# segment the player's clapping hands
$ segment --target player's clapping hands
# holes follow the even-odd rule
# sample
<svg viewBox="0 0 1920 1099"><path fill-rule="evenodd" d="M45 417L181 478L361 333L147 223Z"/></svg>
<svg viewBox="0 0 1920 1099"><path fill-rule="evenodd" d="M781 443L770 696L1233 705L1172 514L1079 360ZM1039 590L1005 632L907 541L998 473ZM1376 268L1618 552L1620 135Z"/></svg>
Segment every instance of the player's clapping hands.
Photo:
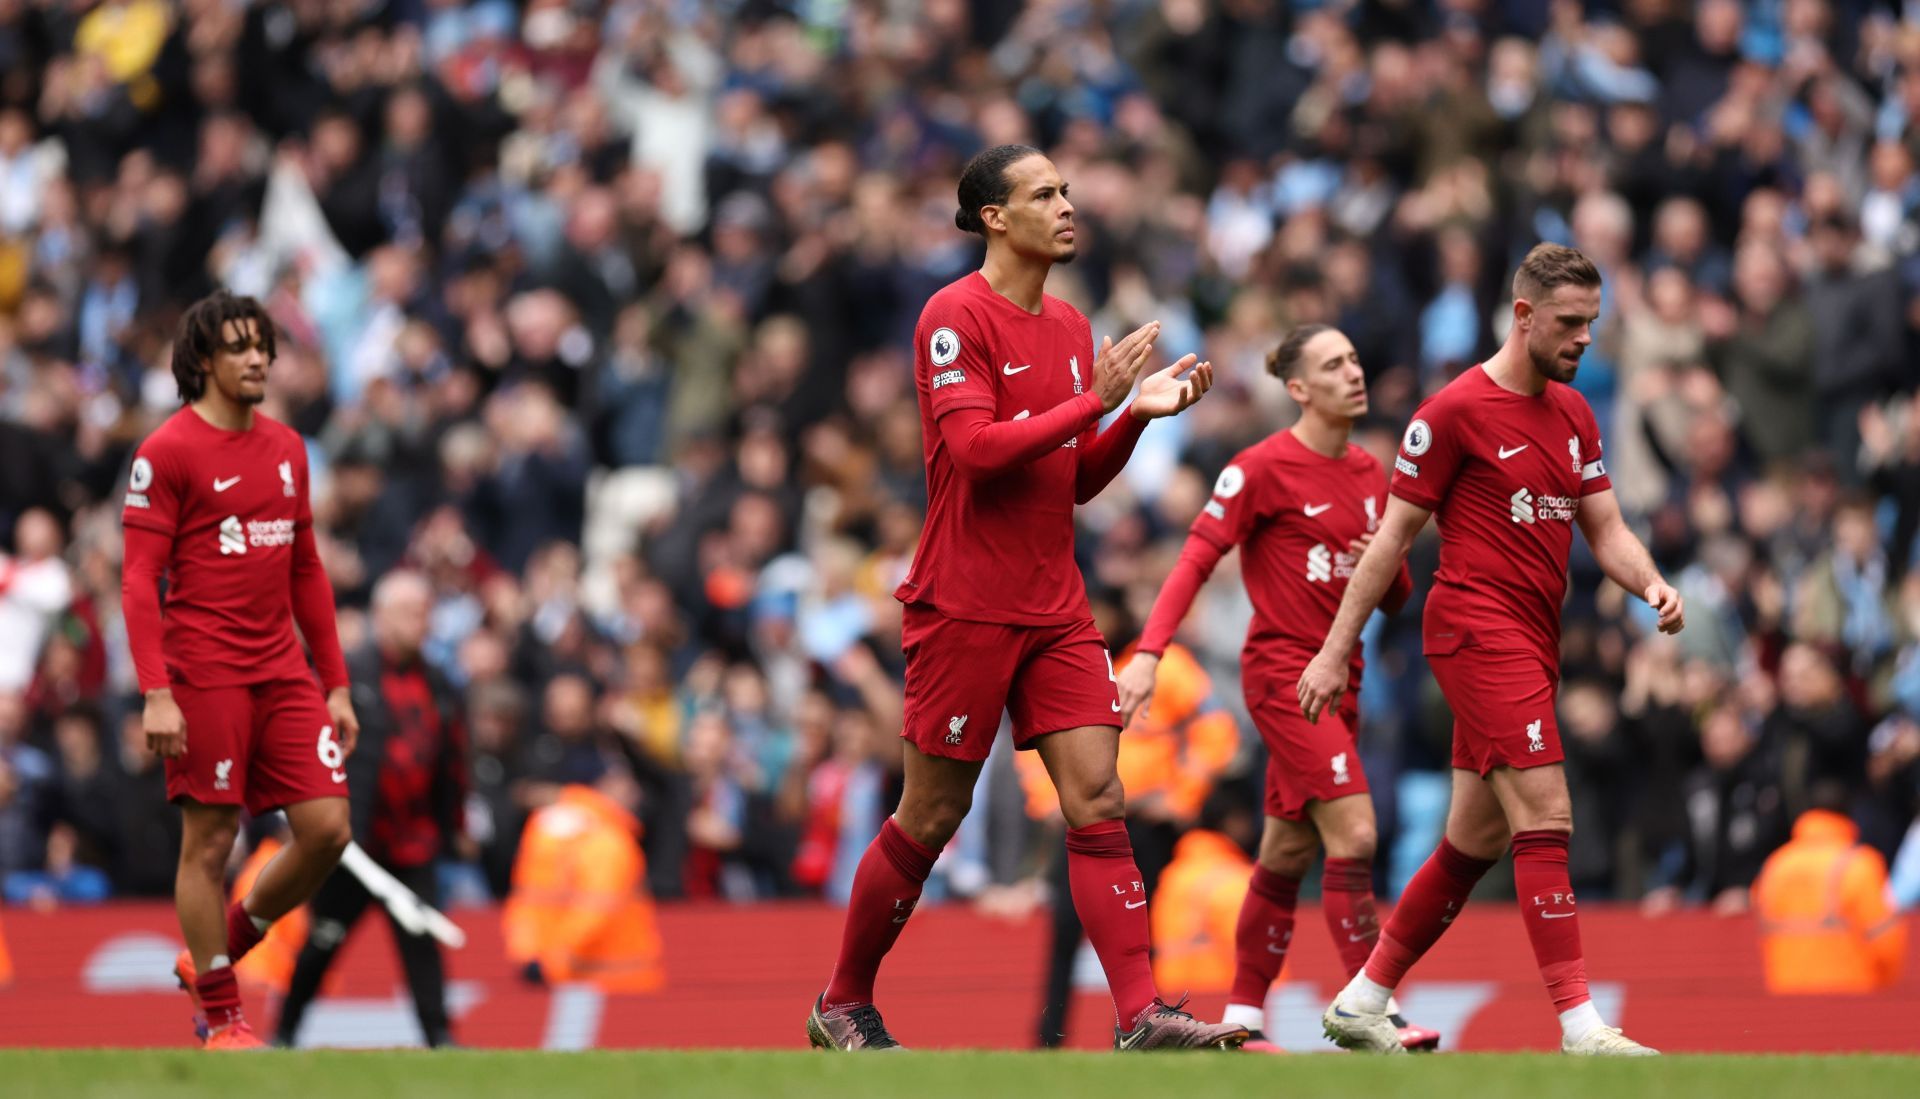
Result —
<svg viewBox="0 0 1920 1099"><path fill-rule="evenodd" d="M1093 390L1100 400L1104 411L1111 411L1119 406L1132 391L1141 370L1148 360L1160 330L1159 321L1150 321L1115 343L1109 337L1103 338L1093 366Z"/></svg>
<svg viewBox="0 0 1920 1099"><path fill-rule="evenodd" d="M1166 369L1148 376L1141 384L1140 392L1132 404L1131 413L1140 419L1151 419L1177 414L1193 404L1211 388L1214 370L1209 362L1199 362L1195 354L1188 354Z"/></svg>
<svg viewBox="0 0 1920 1099"><path fill-rule="evenodd" d="M1658 630L1666 634L1676 634L1684 628L1684 611L1682 598L1675 588L1661 581L1649 586L1644 594L1647 602L1658 613Z"/></svg>

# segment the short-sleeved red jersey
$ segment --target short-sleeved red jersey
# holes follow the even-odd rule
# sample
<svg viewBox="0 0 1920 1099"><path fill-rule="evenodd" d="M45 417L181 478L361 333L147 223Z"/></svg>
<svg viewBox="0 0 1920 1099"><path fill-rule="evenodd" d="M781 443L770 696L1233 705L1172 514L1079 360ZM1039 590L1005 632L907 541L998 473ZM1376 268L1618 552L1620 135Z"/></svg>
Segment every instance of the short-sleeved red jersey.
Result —
<svg viewBox="0 0 1920 1099"><path fill-rule="evenodd" d="M1573 524L1582 496L1609 489L1597 423L1585 399L1568 386L1550 381L1542 393L1530 396L1507 391L1476 365L1421 405L1402 439L1390 492L1435 514L1441 541L1441 559L1425 609L1422 644L1427 654L1449 654L1463 647L1534 652L1552 669L1559 666L1560 609L1565 593Z"/></svg>
<svg viewBox="0 0 1920 1099"><path fill-rule="evenodd" d="M198 688L224 687L310 675L293 627L292 589L296 532L311 525L306 450L297 432L256 412L252 429L237 432L216 428L189 407L180 409L141 443L132 462L123 525L170 537L162 646L169 675Z"/></svg>
<svg viewBox="0 0 1920 1099"><path fill-rule="evenodd" d="M1352 443L1341 458L1329 458L1310 449L1290 431L1280 431L1240 452L1218 477L1212 497L1192 523L1191 532L1224 551L1241 546L1242 573L1255 611L1243 652L1242 667L1276 675L1291 684L1318 652L1359 560L1347 547L1355 540L1376 530L1386 502L1386 479L1376 458ZM1357 694L1363 667L1362 648L1355 646L1350 667L1351 689Z"/></svg>
<svg viewBox="0 0 1920 1099"><path fill-rule="evenodd" d="M1025 626L1058 625L1090 617L1084 582L1075 561L1073 516L1079 449L1090 445L1096 433L1099 407L1089 399L1087 421L1074 437L1044 456L1000 475L973 481L962 474L947 451L937 421L948 412L968 408L991 410L995 421L1019 420L1045 412L1085 392L1092 380L1093 348L1089 322L1076 308L1045 295L1041 314L1030 314L997 293L977 271L939 290L923 308L916 330L915 368L929 493L927 517L910 572L894 594L901 602L927 604L951 618Z"/></svg>

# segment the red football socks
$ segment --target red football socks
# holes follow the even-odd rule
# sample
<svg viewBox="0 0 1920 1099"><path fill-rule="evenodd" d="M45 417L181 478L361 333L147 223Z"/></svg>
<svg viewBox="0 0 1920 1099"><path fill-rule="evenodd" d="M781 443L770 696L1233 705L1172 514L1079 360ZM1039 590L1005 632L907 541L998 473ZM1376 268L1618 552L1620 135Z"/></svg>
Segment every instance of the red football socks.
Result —
<svg viewBox="0 0 1920 1099"><path fill-rule="evenodd" d="M242 1017L241 998L233 966L227 965L198 975L195 986L209 1028L216 1030L240 1021Z"/></svg>
<svg viewBox="0 0 1920 1099"><path fill-rule="evenodd" d="M1123 821L1113 819L1066 832L1069 885L1074 907L1105 971L1115 1003L1118 1025L1129 1030L1157 996L1152 974L1149 947L1148 899Z"/></svg>
<svg viewBox="0 0 1920 1099"><path fill-rule="evenodd" d="M1439 939L1466 901L1474 886L1495 861L1473 858L1458 851L1443 837L1438 847L1409 882L1380 936L1377 946L1364 966L1369 980L1387 988L1397 987L1410 967Z"/></svg>
<svg viewBox="0 0 1920 1099"><path fill-rule="evenodd" d="M1358 973L1368 960L1379 937L1380 929L1375 908L1371 861L1366 859L1327 858L1324 863L1322 879L1322 901L1325 918L1336 949L1348 979Z"/></svg>
<svg viewBox="0 0 1920 1099"><path fill-rule="evenodd" d="M1283 967L1293 931L1300 880L1275 873L1256 864L1237 919L1235 937L1236 968L1228 1003L1258 1008L1263 1007L1268 991Z"/></svg>
<svg viewBox="0 0 1920 1099"><path fill-rule="evenodd" d="M1563 832L1542 830L1515 833L1511 842L1517 896L1539 968L1557 1012L1564 1012L1590 1000L1574 895L1570 882L1568 870L1569 835Z"/></svg>
<svg viewBox="0 0 1920 1099"><path fill-rule="evenodd" d="M236 963L264 938L264 933L258 929L245 909L242 901L236 899L227 909L227 955L230 963Z"/></svg>
<svg viewBox="0 0 1920 1099"><path fill-rule="evenodd" d="M916 905L939 852L914 841L889 816L863 856L855 874L843 932L842 947L823 1001L829 1007L871 1003L879 964L893 946Z"/></svg>

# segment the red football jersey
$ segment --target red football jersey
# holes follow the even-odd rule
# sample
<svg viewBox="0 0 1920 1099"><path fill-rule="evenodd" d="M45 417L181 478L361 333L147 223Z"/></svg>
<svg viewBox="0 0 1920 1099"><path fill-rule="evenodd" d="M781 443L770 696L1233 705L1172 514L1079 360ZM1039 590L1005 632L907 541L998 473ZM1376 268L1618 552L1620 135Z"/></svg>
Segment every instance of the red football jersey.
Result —
<svg viewBox="0 0 1920 1099"><path fill-rule="evenodd" d="M1217 478L1212 498L1192 523L1191 532L1224 551L1241 546L1241 568L1254 610L1242 658L1243 669L1279 676L1289 687L1321 648L1359 559L1348 548L1352 541L1376 530L1386 502L1386 480L1376 458L1352 443L1337 460L1314 452L1289 431L1281 431L1240 452ZM1349 688L1357 696L1363 667L1362 647L1354 646Z"/></svg>
<svg viewBox="0 0 1920 1099"><path fill-rule="evenodd" d="M135 452L123 514L123 525L155 532L171 539L162 643L169 675L198 688L230 686L310 675L294 630L291 595L296 530L311 525L306 450L297 432L256 412L252 429L238 433L214 427L190 408L182 408L150 435Z"/></svg>
<svg viewBox="0 0 1920 1099"><path fill-rule="evenodd" d="M926 603L951 618L1015 625L1056 625L1091 617L1084 582L1075 561L1073 516L1079 448L1091 445L1097 422L1043 457L1011 472L978 481L962 476L947 453L937 421L949 411L970 407L991 410L997 422L1041 414L1085 391L1092 379L1093 348L1089 322L1076 308L1045 295L1041 314L1030 314L995 292L977 271L937 291L923 309L916 330L916 384L921 414L929 503L922 534L910 572L894 594L903 603Z"/></svg>
<svg viewBox="0 0 1920 1099"><path fill-rule="evenodd" d="M1464 373L1419 407L1402 440L1390 492L1435 513L1441 540L1440 562L1425 609L1422 643L1427 654L1447 654L1465 646L1535 652L1554 670L1559 666L1560 609L1565 593L1573 524L1582 496L1609 489L1597 423L1585 399L1567 385L1549 382L1545 392L1532 397L1503 389L1478 366Z"/></svg>

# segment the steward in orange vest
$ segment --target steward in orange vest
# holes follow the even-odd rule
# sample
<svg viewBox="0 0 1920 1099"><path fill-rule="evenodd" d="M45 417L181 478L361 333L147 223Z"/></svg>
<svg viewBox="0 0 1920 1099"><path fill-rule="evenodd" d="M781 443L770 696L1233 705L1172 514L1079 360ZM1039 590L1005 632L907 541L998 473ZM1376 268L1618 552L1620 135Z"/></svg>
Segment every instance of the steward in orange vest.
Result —
<svg viewBox="0 0 1920 1099"><path fill-rule="evenodd" d="M1774 994L1866 994L1890 987L1900 975L1907 947L1907 928L1888 897L1888 871L1880 853L1858 843L1858 828L1844 815L1821 808L1803 813L1795 823L1791 841L1770 855L1752 889L1760 926L1766 985Z"/></svg>
<svg viewBox="0 0 1920 1099"><path fill-rule="evenodd" d="M639 823L629 811L595 786L565 786L556 802L535 812L526 823L503 916L507 958L535 978L546 982L587 981L607 992L652 992L665 985L654 907L645 887L645 860L638 841Z"/></svg>

